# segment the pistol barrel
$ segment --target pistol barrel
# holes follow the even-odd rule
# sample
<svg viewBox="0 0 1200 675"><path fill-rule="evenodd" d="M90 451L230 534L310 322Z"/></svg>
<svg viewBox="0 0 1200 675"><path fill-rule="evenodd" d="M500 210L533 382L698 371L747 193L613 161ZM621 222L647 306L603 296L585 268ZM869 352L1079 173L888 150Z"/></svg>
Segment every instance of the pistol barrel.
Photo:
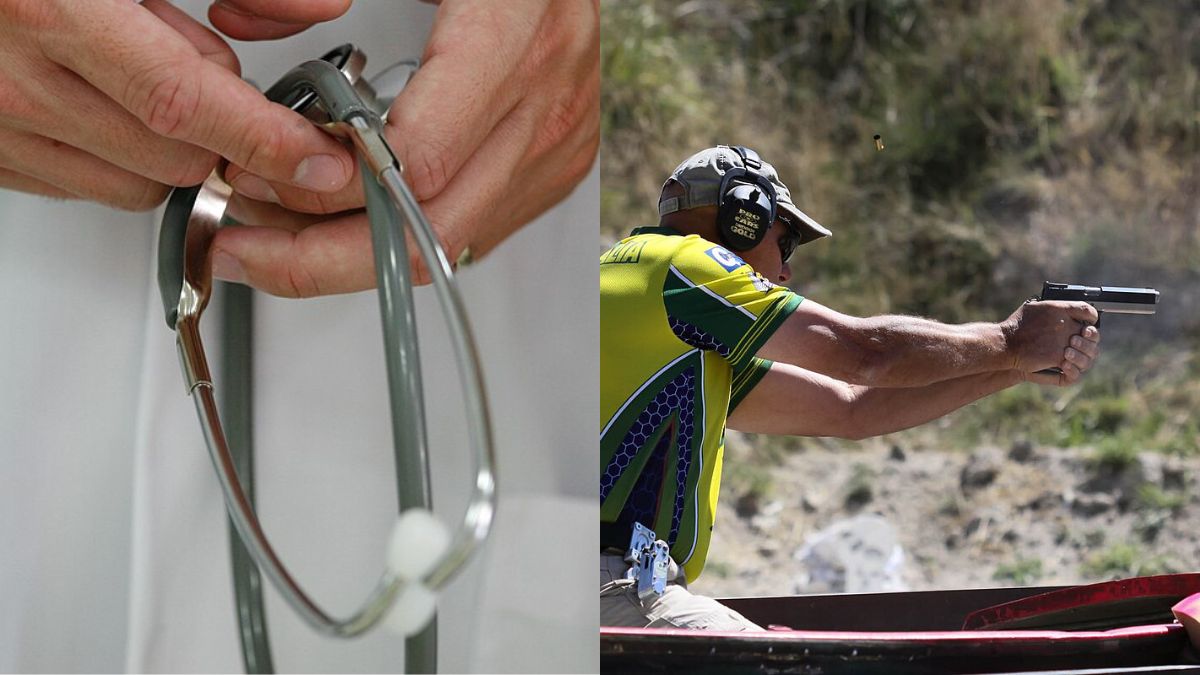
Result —
<svg viewBox="0 0 1200 675"><path fill-rule="evenodd" d="M1160 292L1151 288L1138 288L1107 286L1095 287L1080 285L1055 283L1046 281L1044 284L1040 300L1083 301L1093 305L1098 311L1106 313L1152 315L1156 312Z"/></svg>

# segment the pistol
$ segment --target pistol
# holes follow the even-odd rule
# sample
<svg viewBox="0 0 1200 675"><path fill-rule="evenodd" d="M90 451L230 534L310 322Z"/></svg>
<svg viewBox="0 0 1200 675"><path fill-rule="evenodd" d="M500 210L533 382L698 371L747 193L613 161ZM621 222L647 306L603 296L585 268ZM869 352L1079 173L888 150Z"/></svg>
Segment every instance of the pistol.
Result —
<svg viewBox="0 0 1200 675"><path fill-rule="evenodd" d="M1081 285L1057 283L1046 281L1038 300L1075 301L1087 302L1096 308L1100 316L1096 322L1096 326L1105 313L1143 315L1155 315L1160 292L1151 288L1137 288L1104 286L1094 287ZM1050 368L1038 372L1045 373L1061 374L1061 368Z"/></svg>

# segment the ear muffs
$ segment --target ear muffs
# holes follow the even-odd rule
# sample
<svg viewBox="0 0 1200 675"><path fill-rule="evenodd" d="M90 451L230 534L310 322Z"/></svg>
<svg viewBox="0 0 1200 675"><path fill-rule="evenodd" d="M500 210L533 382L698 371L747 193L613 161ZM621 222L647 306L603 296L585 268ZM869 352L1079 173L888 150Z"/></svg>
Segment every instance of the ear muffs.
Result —
<svg viewBox="0 0 1200 675"><path fill-rule="evenodd" d="M732 251L739 252L750 250L761 243L776 217L777 196L774 187L766 176L760 173L762 162L756 152L742 146L730 146L742 159L743 167L731 167L723 175L718 194L717 228L723 244Z"/></svg>

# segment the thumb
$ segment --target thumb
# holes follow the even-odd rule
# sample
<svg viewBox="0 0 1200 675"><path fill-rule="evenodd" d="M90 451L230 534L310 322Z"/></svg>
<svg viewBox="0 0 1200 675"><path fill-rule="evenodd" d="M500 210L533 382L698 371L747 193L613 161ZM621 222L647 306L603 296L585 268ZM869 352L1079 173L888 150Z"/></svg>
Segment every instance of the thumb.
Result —
<svg viewBox="0 0 1200 675"><path fill-rule="evenodd" d="M1069 315L1075 320L1090 324L1095 324L1098 320L1099 316L1097 310L1091 305L1087 303L1078 302L1069 304L1068 311Z"/></svg>
<svg viewBox="0 0 1200 675"><path fill-rule="evenodd" d="M208 14L213 26L229 37L240 40L267 40L285 37L301 32L315 23L333 20L343 15L350 8L351 0L306 0L299 2L292 0L218 0L210 6Z"/></svg>

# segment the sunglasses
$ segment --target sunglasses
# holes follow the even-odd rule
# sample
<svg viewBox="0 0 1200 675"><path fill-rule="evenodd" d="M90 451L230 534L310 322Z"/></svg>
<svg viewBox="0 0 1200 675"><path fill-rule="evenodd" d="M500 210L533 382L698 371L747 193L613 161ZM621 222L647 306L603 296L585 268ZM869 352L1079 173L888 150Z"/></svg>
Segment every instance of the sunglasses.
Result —
<svg viewBox="0 0 1200 675"><path fill-rule="evenodd" d="M800 244L802 240L802 234L792 224L788 219L781 216L777 219L784 224L786 232L780 236L778 240L782 261L786 263Z"/></svg>

